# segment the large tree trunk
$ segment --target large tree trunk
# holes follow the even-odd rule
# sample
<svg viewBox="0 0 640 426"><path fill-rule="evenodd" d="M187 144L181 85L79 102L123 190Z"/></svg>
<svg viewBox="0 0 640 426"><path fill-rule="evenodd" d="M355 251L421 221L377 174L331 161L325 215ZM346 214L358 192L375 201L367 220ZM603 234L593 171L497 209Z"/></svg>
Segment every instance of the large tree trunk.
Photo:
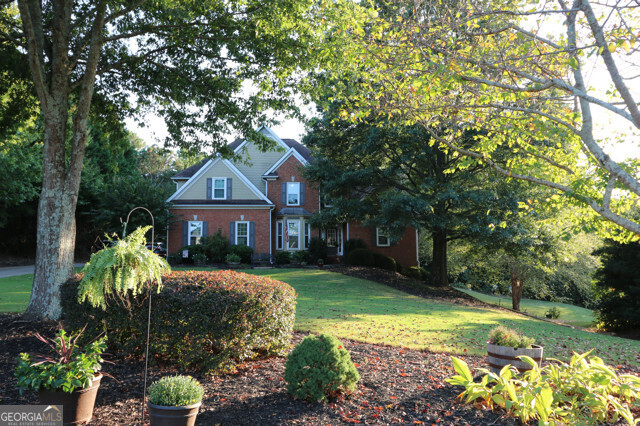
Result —
<svg viewBox="0 0 640 426"><path fill-rule="evenodd" d="M526 272L527 268L524 266L519 264L516 260L513 259L509 261L510 278L512 290L512 309L516 311L520 311L520 304L523 292L523 288L525 283L526 276Z"/></svg>
<svg viewBox="0 0 640 426"><path fill-rule="evenodd" d="M444 287L449 286L447 268L447 235L446 230L441 229L432 232L433 250L433 258L431 268L431 283L436 286L440 286Z"/></svg>

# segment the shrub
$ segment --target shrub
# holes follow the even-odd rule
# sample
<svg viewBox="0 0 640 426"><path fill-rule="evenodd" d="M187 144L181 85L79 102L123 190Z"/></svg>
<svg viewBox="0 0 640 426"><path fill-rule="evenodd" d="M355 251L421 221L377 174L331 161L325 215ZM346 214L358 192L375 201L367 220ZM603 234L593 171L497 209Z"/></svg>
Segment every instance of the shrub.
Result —
<svg viewBox="0 0 640 426"><path fill-rule="evenodd" d="M240 263L241 261L241 257L238 255L233 253L229 253L226 257L225 259L226 263Z"/></svg>
<svg viewBox="0 0 640 426"><path fill-rule="evenodd" d="M560 310L556 307L555 306L546 311L546 317L548 318L557 319L559 318L561 314Z"/></svg>
<svg viewBox="0 0 640 426"><path fill-rule="evenodd" d="M236 363L260 355L282 355L290 342L295 316L295 291L288 284L268 278L231 271L177 271L163 276L164 287L162 292L152 297L152 323L153 337L150 341L150 352L156 359L172 363L183 368L198 368L204 371L233 371ZM76 295L80 277L76 275L62 286L63 315L67 326L77 329L88 323L88 333L97 334L105 330L110 338L109 347L112 352L138 357L142 355L144 349L147 314L147 294L123 298L107 295L109 309L105 311L91 307L88 303L78 304Z"/></svg>
<svg viewBox="0 0 640 426"><path fill-rule="evenodd" d="M312 237L309 241L309 246L308 250L309 254L309 262L316 262L321 257L324 261L327 257L327 244L325 240L321 238L317 237Z"/></svg>
<svg viewBox="0 0 640 426"><path fill-rule="evenodd" d="M276 252L275 258L276 264L281 265L289 264L290 262L290 252L286 251Z"/></svg>
<svg viewBox="0 0 640 426"><path fill-rule="evenodd" d="M201 238L200 245L203 249L204 253L210 261L216 263L220 263L224 262L225 256L227 254L228 250L229 243L227 238L222 236L220 232L216 232L218 233L212 235Z"/></svg>
<svg viewBox="0 0 640 426"><path fill-rule="evenodd" d="M499 408L520 419L523 424L528 424L531 419L538 419L540 424L617 424L621 416L631 425L635 425L638 419L635 419L630 405L637 407L640 395L640 378L632 375L618 375L598 357L587 358L591 351L581 355L574 353L569 363L558 362L540 368L534 360L525 356L519 357L533 368L514 379L512 370L505 366L498 375L483 368L477 370L484 374L480 382L475 382L466 363L452 356L452 361L457 375L446 380L449 384L466 387L460 398L467 397L465 402L494 409Z"/></svg>
<svg viewBox="0 0 640 426"><path fill-rule="evenodd" d="M528 349L535 343L535 339L522 335L516 331L507 328L503 326L498 326L491 330L489 334L489 343L500 346Z"/></svg>
<svg viewBox="0 0 640 426"><path fill-rule="evenodd" d="M372 252L366 249L362 248L358 248L351 251L346 255L346 264L357 266L361 266L374 267L374 256Z"/></svg>
<svg viewBox="0 0 640 426"><path fill-rule="evenodd" d="M177 254L181 257L181 264L194 264L194 256L204 254L205 250L204 246L197 244L193 245L188 245L181 248ZM182 258L182 254L184 250L188 250L188 258Z"/></svg>
<svg viewBox="0 0 640 426"><path fill-rule="evenodd" d="M170 265L177 265L182 264L183 261L181 253L177 253L169 255L168 254L167 260Z"/></svg>
<svg viewBox="0 0 640 426"><path fill-rule="evenodd" d="M308 260L309 255L307 251L296 251L292 253L291 257L291 261L295 262L296 263L301 263L305 262L305 264Z"/></svg>
<svg viewBox="0 0 640 426"><path fill-rule="evenodd" d="M248 264L252 264L252 256L254 251L251 247L244 245L230 245L228 251L229 253L238 255L241 259L241 263Z"/></svg>
<svg viewBox="0 0 640 426"><path fill-rule="evenodd" d="M422 268L415 266L412 267L402 268L402 273L405 277L406 276L415 280L422 280L423 277Z"/></svg>
<svg viewBox="0 0 640 426"><path fill-rule="evenodd" d="M368 247L362 239L349 239L344 242L344 245L345 255L347 255L352 251L358 249L365 249Z"/></svg>
<svg viewBox="0 0 640 426"><path fill-rule="evenodd" d="M178 376L164 377L151 385L148 390L150 403L155 405L176 407L192 405L201 402L204 395L204 390L201 384L197 380L190 376L176 375Z"/></svg>
<svg viewBox="0 0 640 426"><path fill-rule="evenodd" d="M193 254L193 259L194 263L199 264L204 264L206 263L208 259L206 255L204 254L195 254L194 256Z"/></svg>
<svg viewBox="0 0 640 426"><path fill-rule="evenodd" d="M374 257L374 265L379 268L395 272L397 267L395 259L391 257L378 253L373 253Z"/></svg>
<svg viewBox="0 0 640 426"><path fill-rule="evenodd" d="M290 394L297 398L309 401L325 401L336 396L341 393L349 393L354 390L360 376L351 359L349 352L343 347L338 339L332 336L323 334L319 336L308 336L298 345L294 349L288 357L285 369L285 380L287 384L287 389Z"/></svg>

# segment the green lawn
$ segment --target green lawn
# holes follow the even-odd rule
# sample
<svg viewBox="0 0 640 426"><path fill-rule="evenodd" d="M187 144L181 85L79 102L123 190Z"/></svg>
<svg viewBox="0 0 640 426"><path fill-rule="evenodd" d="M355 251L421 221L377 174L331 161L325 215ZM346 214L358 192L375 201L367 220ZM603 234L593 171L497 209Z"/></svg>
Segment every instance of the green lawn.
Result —
<svg viewBox="0 0 640 426"><path fill-rule="evenodd" d="M429 300L410 295L380 284L323 270L278 269L248 270L242 272L268 276L287 282L295 288L298 294L296 330L331 333L338 337L367 342L458 354L484 355L488 330L499 324L517 328L526 334L536 338L545 348L545 357L568 358L573 351L583 352L595 347L594 353L610 364L639 364L640 342L568 328L505 311L488 308L478 308ZM0 279L1 311L22 311L26 306L26 298L21 304L14 304L10 310L4 303L4 294L17 288L24 292L30 284L29 275L10 279Z"/></svg>
<svg viewBox="0 0 640 426"><path fill-rule="evenodd" d="M593 325L595 318L594 312L585 308L567 304L527 299L521 299L521 310L528 314L544 318L547 311L552 307L558 308L561 314L557 321L570 325L587 328ZM512 307L511 296L493 296L467 289L458 289L486 303L508 308Z"/></svg>
<svg viewBox="0 0 640 426"><path fill-rule="evenodd" d="M33 280L33 274L19 276L0 278L0 312L23 312L26 308L28 304Z"/></svg>

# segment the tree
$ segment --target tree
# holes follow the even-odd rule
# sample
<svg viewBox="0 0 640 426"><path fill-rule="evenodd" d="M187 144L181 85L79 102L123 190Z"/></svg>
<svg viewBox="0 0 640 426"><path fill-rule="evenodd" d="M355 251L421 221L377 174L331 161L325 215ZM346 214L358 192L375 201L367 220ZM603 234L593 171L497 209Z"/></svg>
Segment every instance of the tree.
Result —
<svg viewBox="0 0 640 426"><path fill-rule="evenodd" d="M306 0L282 0L265 3L256 0L223 2L212 0L196 2L150 1L146 0L78 2L70 0L18 0L18 15L12 2L0 2L0 40L25 53L23 61L28 64L44 122L43 141L42 188L39 200L36 263L33 291L25 316L33 318L55 318L60 314L59 285L71 274L76 230L75 213L86 145L88 121L95 93L120 114L133 111L129 98L135 99L134 106L142 109L153 107L165 118L173 143L179 145L199 143L227 154L221 135L232 128L268 146L268 140L253 131L269 109L292 111L295 83L304 69L315 65L315 43L321 41L323 17L330 21L340 17L331 6ZM245 83L253 83L251 90Z"/></svg>
<svg viewBox="0 0 640 426"><path fill-rule="evenodd" d="M447 247L450 242L461 239L483 240L488 238L510 240L518 233L519 207L524 185L510 186L488 173L487 168L477 165L462 170L458 168L464 160L453 151L439 148L429 133L419 126L401 126L389 121L368 117L356 123L338 117L341 108L334 106L312 126L304 142L313 150L316 160L306 170L307 177L318 183L331 206L322 210L315 220L318 225L324 225L333 221L358 220L368 225L388 227L395 237L399 237L409 224L430 233L433 247L431 265L431 283L440 286L448 286ZM464 135L470 140L473 135Z"/></svg>
<svg viewBox="0 0 640 426"><path fill-rule="evenodd" d="M467 165L486 164L505 177L519 179L546 186L567 197L569 203L588 207L591 212L576 219L593 226L594 218L602 219L596 225L607 230L626 238L640 239L640 224L630 216L630 208L640 197L640 160L613 161L607 138L598 138L594 131L594 108L603 108L631 127L631 137L637 139L640 126L639 100L629 85L638 78L639 51L634 30L638 24L638 4L618 1L593 4L589 0L559 1L554 3L526 4L522 2L421 2L397 5L395 14L383 13L363 26L353 25L344 30L352 36L350 42L343 42L344 52L340 66L334 67L334 99L341 99L354 120L373 114L399 118L408 124L419 123L427 129L448 129L447 133L431 133L441 145L467 157ZM605 70L603 77L611 86L606 93L587 85L587 75L595 63ZM459 145L461 131L482 130L471 147ZM510 161L503 165L494 158L506 147L510 150Z"/></svg>

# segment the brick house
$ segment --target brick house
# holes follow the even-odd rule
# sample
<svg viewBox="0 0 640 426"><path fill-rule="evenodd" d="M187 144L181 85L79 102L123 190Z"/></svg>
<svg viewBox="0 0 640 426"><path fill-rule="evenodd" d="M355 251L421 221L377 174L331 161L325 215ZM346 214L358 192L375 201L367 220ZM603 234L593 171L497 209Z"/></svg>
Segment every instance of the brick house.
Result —
<svg viewBox="0 0 640 426"><path fill-rule="evenodd" d="M234 162L218 157L207 159L178 173L172 178L176 184L176 191L167 201L171 203L170 212L180 220L169 225L167 237L167 247L170 254L177 253L181 247L190 244L197 244L202 237L219 232L229 240L230 244L243 244L251 246L257 255L272 257L278 251L295 251L307 249L311 237L322 237L327 241L330 256L340 262L344 254L344 242L349 239L359 238L365 242L370 250L393 257L404 266L417 266L417 232L409 226L400 240L392 244L382 228L366 227L354 222L346 223L332 228L312 229L308 219L322 208L319 191L303 179L302 169L313 160L308 149L294 139L281 139L265 125L259 131L277 142L277 149L263 153L250 141L236 140L229 146L237 153L249 158L250 164Z"/></svg>

